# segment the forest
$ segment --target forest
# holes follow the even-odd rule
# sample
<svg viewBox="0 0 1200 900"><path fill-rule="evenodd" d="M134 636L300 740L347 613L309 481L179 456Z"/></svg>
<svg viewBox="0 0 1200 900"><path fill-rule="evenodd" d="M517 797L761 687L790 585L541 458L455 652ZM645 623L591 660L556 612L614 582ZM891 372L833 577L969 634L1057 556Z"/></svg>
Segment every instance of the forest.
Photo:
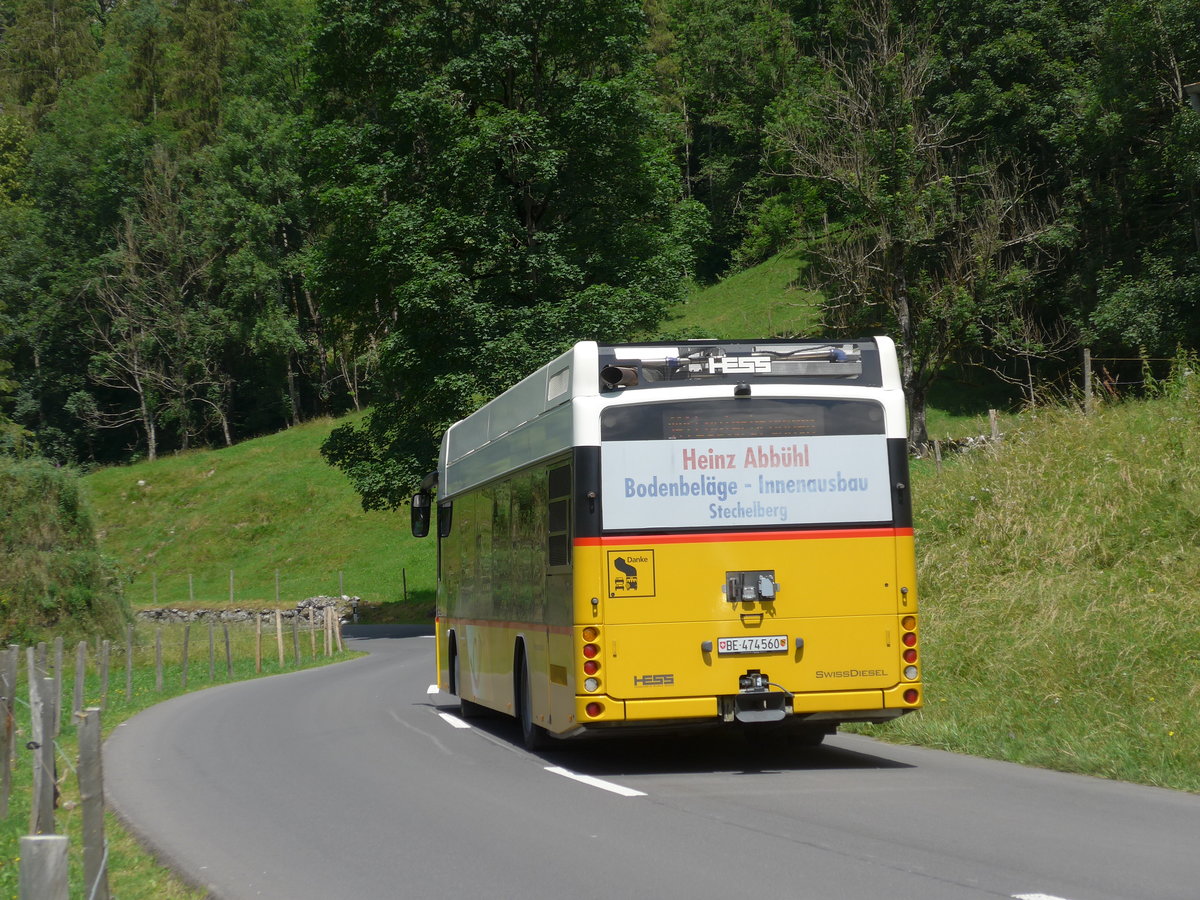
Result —
<svg viewBox="0 0 1200 900"><path fill-rule="evenodd" d="M318 416L370 409L333 432L323 452L350 475L369 509L396 506L431 463L442 428L576 340L653 336L688 289L798 248L828 336L886 332L899 340L915 445L924 442L928 392L949 365L979 364L1035 402L1041 382L1085 345L1111 357L1168 356L1200 339L1200 6L1190 0L554 0L0 0L0 452L86 466L144 459L197 446L223 446Z"/></svg>

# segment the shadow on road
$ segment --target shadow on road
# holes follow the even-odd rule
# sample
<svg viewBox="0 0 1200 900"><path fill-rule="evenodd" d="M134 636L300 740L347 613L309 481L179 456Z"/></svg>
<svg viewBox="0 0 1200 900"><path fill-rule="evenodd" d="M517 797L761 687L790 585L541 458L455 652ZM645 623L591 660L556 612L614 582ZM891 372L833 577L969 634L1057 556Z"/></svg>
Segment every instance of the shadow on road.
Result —
<svg viewBox="0 0 1200 900"><path fill-rule="evenodd" d="M575 772L599 777L658 774L756 774L832 770L868 770L913 768L909 763L835 746L803 747L788 743L786 732L733 726L680 733L625 733L562 741L562 749L555 748L536 754L550 764L565 766ZM497 714L472 719L469 724L494 738L523 749L522 735L515 719ZM454 697L441 694L430 703L440 711L458 715L458 705Z"/></svg>
<svg viewBox="0 0 1200 900"><path fill-rule="evenodd" d="M343 638L354 639L405 638L427 636L432 636L434 632L433 625L417 624L346 624L341 627Z"/></svg>

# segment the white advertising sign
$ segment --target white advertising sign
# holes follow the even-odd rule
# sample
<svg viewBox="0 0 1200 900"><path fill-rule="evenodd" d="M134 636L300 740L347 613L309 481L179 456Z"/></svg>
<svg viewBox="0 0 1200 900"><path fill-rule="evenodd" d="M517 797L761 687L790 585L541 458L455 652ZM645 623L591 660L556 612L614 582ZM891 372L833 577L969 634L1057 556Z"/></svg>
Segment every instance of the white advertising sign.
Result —
<svg viewBox="0 0 1200 900"><path fill-rule="evenodd" d="M602 450L603 527L613 530L823 524L891 521L892 515L886 437L872 434L778 438L607 442Z"/></svg>

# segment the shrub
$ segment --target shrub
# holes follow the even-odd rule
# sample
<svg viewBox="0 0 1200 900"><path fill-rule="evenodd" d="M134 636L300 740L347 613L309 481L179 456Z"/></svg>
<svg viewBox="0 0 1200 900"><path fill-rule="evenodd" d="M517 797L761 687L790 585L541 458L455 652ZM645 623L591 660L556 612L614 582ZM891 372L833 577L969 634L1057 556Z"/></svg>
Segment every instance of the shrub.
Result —
<svg viewBox="0 0 1200 900"><path fill-rule="evenodd" d="M65 636L104 633L115 635L128 616L115 567L100 554L89 511L82 498L76 474L42 459L22 460L0 455L0 640L29 642L50 630Z"/></svg>

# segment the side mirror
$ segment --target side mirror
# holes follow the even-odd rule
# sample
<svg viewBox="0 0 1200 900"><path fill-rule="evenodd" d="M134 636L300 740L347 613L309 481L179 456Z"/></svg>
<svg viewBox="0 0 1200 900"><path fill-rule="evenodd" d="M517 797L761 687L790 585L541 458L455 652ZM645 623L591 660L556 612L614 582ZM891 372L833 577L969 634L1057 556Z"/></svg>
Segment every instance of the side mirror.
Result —
<svg viewBox="0 0 1200 900"><path fill-rule="evenodd" d="M431 494L427 491L419 491L411 498L411 531L413 536L419 538L426 537L429 533L431 513Z"/></svg>

